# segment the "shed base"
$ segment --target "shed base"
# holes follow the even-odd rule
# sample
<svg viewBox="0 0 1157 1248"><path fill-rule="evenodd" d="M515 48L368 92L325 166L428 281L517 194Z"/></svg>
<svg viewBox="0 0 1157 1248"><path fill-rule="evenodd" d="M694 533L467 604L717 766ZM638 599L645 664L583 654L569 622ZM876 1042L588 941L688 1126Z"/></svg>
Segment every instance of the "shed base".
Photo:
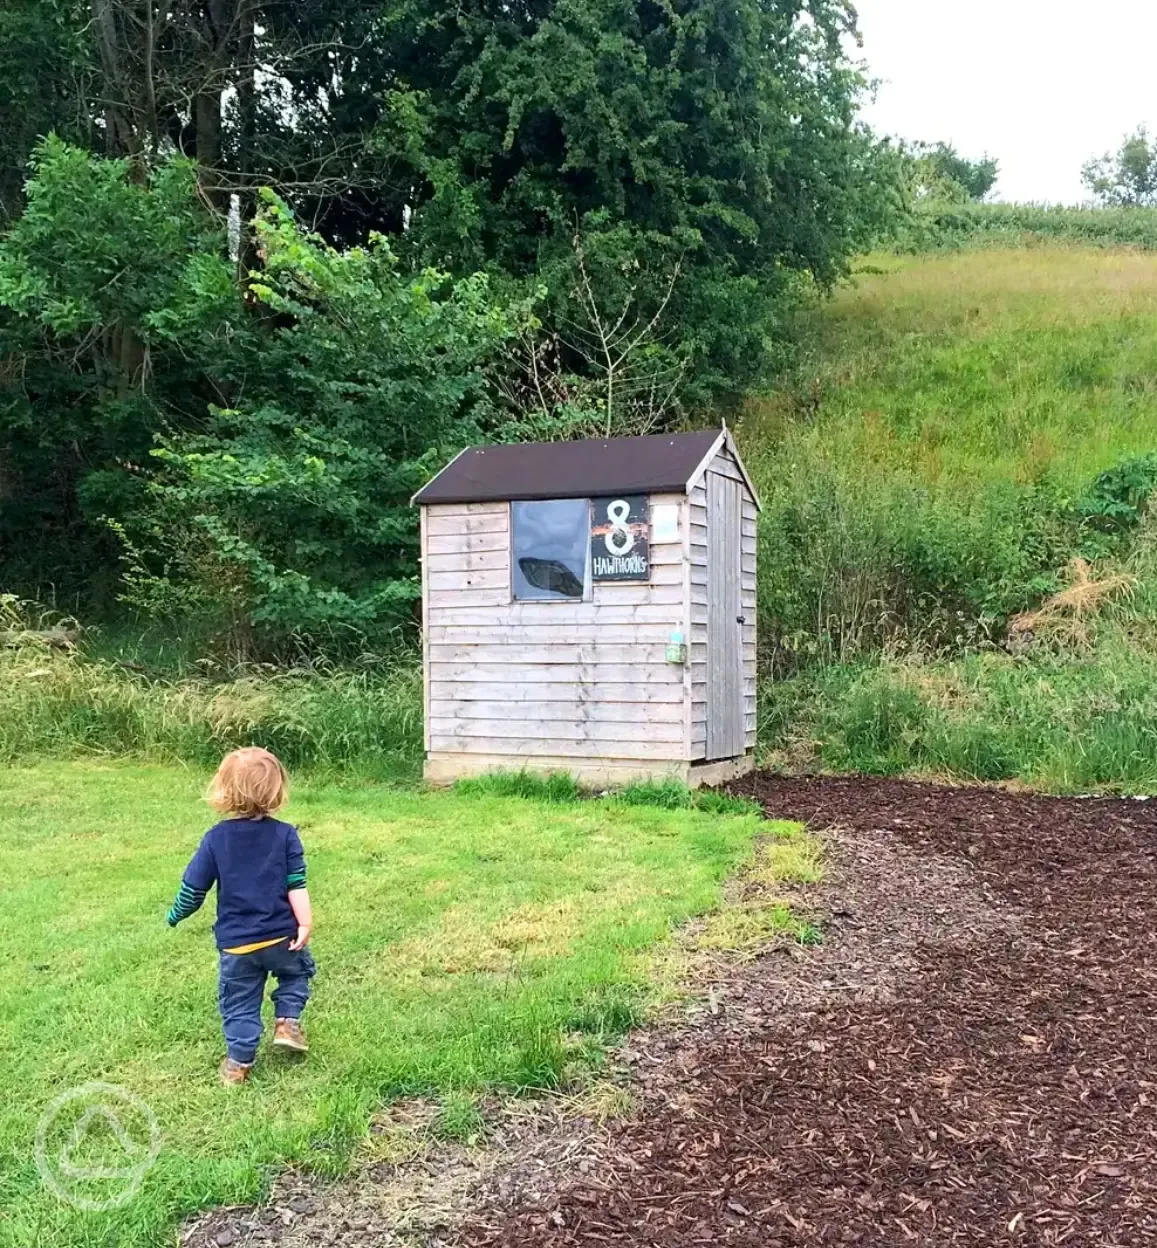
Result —
<svg viewBox="0 0 1157 1248"><path fill-rule="evenodd" d="M621 786L636 782L677 780L692 788L725 783L752 770L755 758L750 753L738 758L706 763L681 760L582 759L539 756L525 758L501 755L430 752L426 757L423 774L426 782L435 785L449 785L460 779L496 772L568 773L584 788L603 788Z"/></svg>

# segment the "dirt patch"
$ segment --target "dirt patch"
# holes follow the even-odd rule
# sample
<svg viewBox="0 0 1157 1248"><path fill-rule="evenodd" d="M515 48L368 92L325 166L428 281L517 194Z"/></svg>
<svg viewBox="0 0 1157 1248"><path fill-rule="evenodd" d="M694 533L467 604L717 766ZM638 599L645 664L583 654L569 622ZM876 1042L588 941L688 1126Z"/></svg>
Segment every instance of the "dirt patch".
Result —
<svg viewBox="0 0 1157 1248"><path fill-rule="evenodd" d="M610 1130L597 1163L584 1172L565 1163L527 1187L511 1176L480 1182L481 1200L456 1239L475 1248L626 1244L634 1245L969 1244L1000 1243L1134 1245L1157 1243L1157 1025L1157 854L1157 804L1119 800L1076 800L853 778L784 779L758 774L735 787L758 798L770 814L827 829L838 869L821 895L829 923L822 950L760 961L709 987L704 1014L675 1033L643 1033L628 1052L640 1092L639 1113Z"/></svg>

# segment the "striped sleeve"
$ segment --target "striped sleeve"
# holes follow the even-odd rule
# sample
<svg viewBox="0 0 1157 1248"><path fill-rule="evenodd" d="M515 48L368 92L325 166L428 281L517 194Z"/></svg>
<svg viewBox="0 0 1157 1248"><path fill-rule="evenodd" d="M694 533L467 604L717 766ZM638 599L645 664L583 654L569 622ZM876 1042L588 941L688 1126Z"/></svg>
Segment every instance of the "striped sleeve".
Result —
<svg viewBox="0 0 1157 1248"><path fill-rule="evenodd" d="M207 889L195 889L183 881L179 889L175 900L167 915L167 921L170 926L174 926L197 911L203 903L207 895Z"/></svg>
<svg viewBox="0 0 1157 1248"><path fill-rule="evenodd" d="M210 842L210 835L206 834L185 871L177 896L167 915L169 925L174 926L197 911L203 903L209 890L217 878L217 866Z"/></svg>
<svg viewBox="0 0 1157 1248"><path fill-rule="evenodd" d="M295 828L290 828L287 840L287 891L294 891L306 888L306 881L307 871L303 847L299 836Z"/></svg>

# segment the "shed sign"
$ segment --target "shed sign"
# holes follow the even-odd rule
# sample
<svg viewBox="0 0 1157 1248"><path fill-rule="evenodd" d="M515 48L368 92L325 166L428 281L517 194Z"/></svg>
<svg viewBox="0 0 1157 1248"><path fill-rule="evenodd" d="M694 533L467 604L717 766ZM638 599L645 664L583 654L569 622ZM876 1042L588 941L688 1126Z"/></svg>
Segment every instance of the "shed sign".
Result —
<svg viewBox="0 0 1157 1248"><path fill-rule="evenodd" d="M644 495L631 495L618 498L592 500L591 556L593 581L648 581L650 574L648 497Z"/></svg>

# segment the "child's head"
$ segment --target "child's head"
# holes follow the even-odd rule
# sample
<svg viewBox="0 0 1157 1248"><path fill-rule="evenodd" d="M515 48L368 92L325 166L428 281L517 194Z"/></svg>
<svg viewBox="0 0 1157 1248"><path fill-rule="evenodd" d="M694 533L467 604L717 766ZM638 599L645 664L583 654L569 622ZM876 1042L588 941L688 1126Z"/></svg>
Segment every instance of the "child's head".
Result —
<svg viewBox="0 0 1157 1248"><path fill-rule="evenodd" d="M272 753L259 747L248 747L233 751L222 761L210 786L207 798L210 805L220 812L233 814L245 818L259 818L276 811L286 803L288 789L288 778L284 767Z"/></svg>

